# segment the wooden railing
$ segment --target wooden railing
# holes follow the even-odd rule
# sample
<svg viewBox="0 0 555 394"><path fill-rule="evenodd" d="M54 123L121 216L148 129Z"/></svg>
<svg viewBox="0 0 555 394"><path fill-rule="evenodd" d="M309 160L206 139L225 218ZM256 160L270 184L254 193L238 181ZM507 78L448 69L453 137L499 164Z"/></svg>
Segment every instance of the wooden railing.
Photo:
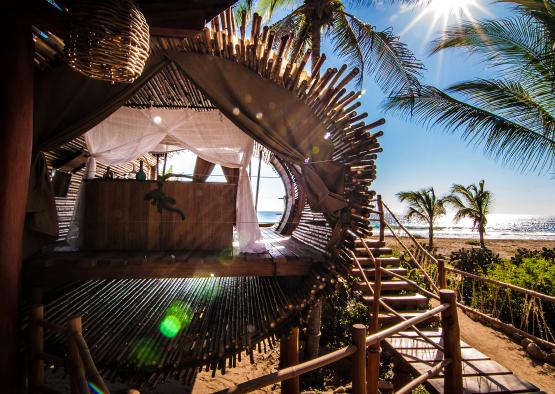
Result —
<svg viewBox="0 0 555 394"><path fill-rule="evenodd" d="M30 345L31 357L29 374L30 380L30 393L36 393L57 394L56 390L45 385L45 363L66 367L69 372L71 394L83 394L98 393L109 394L110 392L94 362L87 344L82 334L82 323L81 316L76 316L68 320L66 327L44 320L44 307L40 289L33 289L33 305L31 309L30 330ZM68 359L44 352L44 329L52 331L66 338L68 349Z"/></svg>
<svg viewBox="0 0 555 394"><path fill-rule="evenodd" d="M511 336L519 336L527 338L547 349L555 349L555 335L551 330L548 322L544 319L541 301L552 303L555 308L555 297L528 289L477 275L446 266L444 260L436 258L415 238L379 196L377 196L376 203L379 209L384 211L379 214L381 228L387 228L409 258L414 267L420 272L433 293L424 289L406 278L391 272L389 274L404 280L410 283L421 292L429 296L438 293L439 289L445 289L449 287L457 291L459 295L457 305L465 311L475 315L487 323ZM501 320L499 305L494 299L491 308L484 307L485 303L478 303L472 302L467 306L463 292L465 279L507 290L506 297L510 297L508 292L510 291L525 295L525 302L522 303L524 308L531 310L534 315L542 337L537 336L527 330L525 319L521 321L518 328L515 321L508 323ZM398 228L413 243L413 248L408 247L401 239L392 226L385 219L386 212L392 217ZM482 291L482 286L473 287L473 291ZM380 240L383 240L383 231L380 230ZM477 300L473 295L472 299Z"/></svg>
<svg viewBox="0 0 555 394"><path fill-rule="evenodd" d="M288 367L218 392L219 393L245 393L278 383L294 379L302 375L351 356L353 362L352 375L352 393L357 394L369 393L374 394L378 393L377 384L368 381L368 376L379 376L379 351L378 354L378 367L367 359L367 349L379 348L381 341L404 330L426 321L439 314L442 322L442 341L444 346L439 346L444 353L444 360L400 389L396 394L407 393L428 379L437 375L443 371L446 393L459 394L463 392L462 377L462 363L460 345L460 333L458 324L455 292L448 290L441 290L440 295L441 304L430 310L388 328L366 336L366 328L362 325L354 325L352 329L352 344L348 346L306 362Z"/></svg>

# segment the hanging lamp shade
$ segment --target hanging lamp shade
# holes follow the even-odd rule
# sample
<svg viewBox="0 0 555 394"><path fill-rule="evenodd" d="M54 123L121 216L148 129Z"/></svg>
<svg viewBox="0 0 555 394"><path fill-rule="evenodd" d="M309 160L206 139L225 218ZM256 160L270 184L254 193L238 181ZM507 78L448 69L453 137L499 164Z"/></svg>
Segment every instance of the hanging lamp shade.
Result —
<svg viewBox="0 0 555 394"><path fill-rule="evenodd" d="M143 70L149 54L149 28L145 18L132 0L78 0L70 11L70 28L65 47L65 51L70 67L91 78L113 82L130 83L140 76Z"/></svg>

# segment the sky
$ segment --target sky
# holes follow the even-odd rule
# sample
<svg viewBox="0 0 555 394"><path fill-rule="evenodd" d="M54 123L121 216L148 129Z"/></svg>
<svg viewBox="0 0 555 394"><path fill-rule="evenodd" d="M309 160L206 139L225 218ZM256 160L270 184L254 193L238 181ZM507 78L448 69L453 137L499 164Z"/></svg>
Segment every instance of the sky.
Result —
<svg viewBox="0 0 555 394"><path fill-rule="evenodd" d="M428 130L414 123L401 119L395 114L385 114L379 106L385 96L368 76L362 87L367 91L361 99L362 107L359 113L368 112L368 122L384 117L387 123L380 129L385 133L380 142L384 150L379 156L377 162L378 177L372 188L378 192L395 212L402 212L404 208L394 195L401 190L414 190L432 186L439 195L447 193L452 183L469 184L484 179L487 187L494 193L493 213L508 214L555 215L555 174L520 173L517 169L505 166L483 155L481 147L468 146L458 135L445 134L439 128ZM425 65L424 82L443 88L455 82L478 77L486 78L493 74L477 59L460 50L445 51L444 55L428 56L429 42L439 34L443 27L443 20L436 20L433 11L419 17L424 8L409 8L396 1L394 5L362 6L348 9L359 18L381 30L391 28ZM283 206L283 185L269 166L263 166L261 180L259 210L281 210ZM491 5L487 0L433 0L459 2L475 1L477 5L469 4L467 8L476 19L510 16L510 10L499 5ZM327 66L339 67L344 62L333 55L333 48L324 40L322 52L327 54ZM447 22L451 24L456 22L457 14L451 14Z"/></svg>

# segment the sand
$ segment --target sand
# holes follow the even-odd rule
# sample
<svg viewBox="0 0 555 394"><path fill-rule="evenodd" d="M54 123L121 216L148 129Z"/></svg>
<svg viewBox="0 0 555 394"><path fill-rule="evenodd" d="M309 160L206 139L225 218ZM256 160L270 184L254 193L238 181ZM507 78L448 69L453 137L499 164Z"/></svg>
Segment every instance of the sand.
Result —
<svg viewBox="0 0 555 394"><path fill-rule="evenodd" d="M538 249L542 249L542 247L555 248L555 240L490 240L486 238L486 247L497 253L503 258L509 258L513 256L518 248ZM468 244L468 242L476 241L476 239L452 238L434 238L434 245L437 249L437 253L445 256L449 256L451 252L463 248L478 248L479 246ZM386 237L386 242L387 246L399 250L400 246L393 237ZM410 246L410 241L406 238L401 238L401 239L405 245Z"/></svg>

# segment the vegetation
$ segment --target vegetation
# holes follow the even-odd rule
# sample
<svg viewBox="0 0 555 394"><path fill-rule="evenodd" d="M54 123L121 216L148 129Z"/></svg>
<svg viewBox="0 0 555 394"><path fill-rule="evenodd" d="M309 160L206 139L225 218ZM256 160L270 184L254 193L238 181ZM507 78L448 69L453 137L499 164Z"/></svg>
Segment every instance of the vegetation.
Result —
<svg viewBox="0 0 555 394"><path fill-rule="evenodd" d="M451 253L450 259L451 263L456 269L478 275L486 276L490 266L502 263L502 259L495 253L488 249L480 249L473 248L469 249L461 249Z"/></svg>
<svg viewBox="0 0 555 394"><path fill-rule="evenodd" d="M451 48L460 48L471 54L480 56L484 63L495 71L499 78L470 80L451 85L444 91L432 86L423 86L418 92L407 91L388 99L384 108L400 113L429 127L438 126L449 132L459 131L464 139L471 143L483 145L485 152L507 164L515 164L523 170L552 171L555 167L555 97L552 92L555 81L555 54L553 47L555 36L555 0L498 0L498 2L513 4L515 9L510 17L492 20L469 21L445 31L432 45L431 54Z"/></svg>
<svg viewBox="0 0 555 394"><path fill-rule="evenodd" d="M297 0L260 0L257 4L259 13L270 18L278 9L290 12L272 26L278 36L293 35L292 52L297 53L301 50L311 49L312 64L315 64L321 53L322 36L329 37L335 53L347 62L361 70L359 84L366 74L373 75L376 82L386 94L395 94L399 92L416 92L420 90L419 76L424 67L391 30L378 31L371 25L359 19L347 10L346 4L354 6L359 5L373 5L375 0ZM245 9L250 13L254 4L254 0L243 0L239 6L239 10ZM405 1L415 3L419 0Z"/></svg>
<svg viewBox="0 0 555 394"><path fill-rule="evenodd" d="M429 238L427 246L429 250L433 250L433 239L434 223L438 217L445 214L445 200L439 197L438 199L432 186L428 188L417 191L407 191L399 192L397 196L401 202L407 202L409 207L406 216L408 220L416 219L416 220L424 222L428 224L428 230Z"/></svg>
<svg viewBox="0 0 555 394"><path fill-rule="evenodd" d="M464 218L469 218L473 220L474 228L478 229L480 240L480 246L485 250L484 234L486 230L487 220L487 216L490 210L492 202L492 193L484 188L485 183L482 179L477 187L474 183L466 187L457 183L451 187L451 194L445 198L445 202L451 205L457 210L454 218L455 223Z"/></svg>

